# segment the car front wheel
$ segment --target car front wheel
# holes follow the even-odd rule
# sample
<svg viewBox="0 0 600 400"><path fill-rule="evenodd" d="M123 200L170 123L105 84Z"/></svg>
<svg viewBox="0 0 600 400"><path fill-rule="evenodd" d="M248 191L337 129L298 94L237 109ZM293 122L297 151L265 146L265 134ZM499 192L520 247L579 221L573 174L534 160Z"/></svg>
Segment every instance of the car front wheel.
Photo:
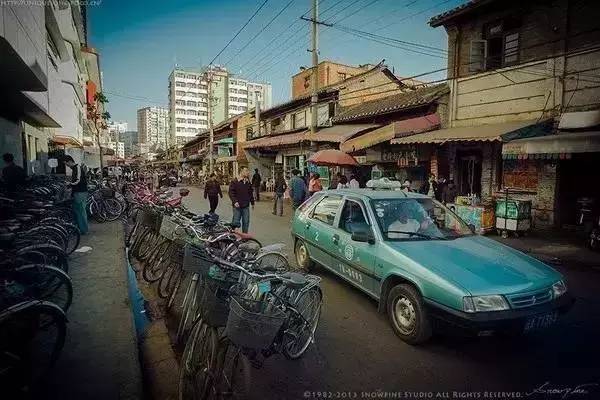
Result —
<svg viewBox="0 0 600 400"><path fill-rule="evenodd" d="M431 337L432 331L430 322L420 294L413 286L406 284L401 284L392 288L387 299L387 313L395 333L404 341L413 345L424 343Z"/></svg>
<svg viewBox="0 0 600 400"><path fill-rule="evenodd" d="M314 268L314 264L310 258L307 247L304 241L298 239L294 247L294 251L297 265L301 269L305 271L310 271Z"/></svg>

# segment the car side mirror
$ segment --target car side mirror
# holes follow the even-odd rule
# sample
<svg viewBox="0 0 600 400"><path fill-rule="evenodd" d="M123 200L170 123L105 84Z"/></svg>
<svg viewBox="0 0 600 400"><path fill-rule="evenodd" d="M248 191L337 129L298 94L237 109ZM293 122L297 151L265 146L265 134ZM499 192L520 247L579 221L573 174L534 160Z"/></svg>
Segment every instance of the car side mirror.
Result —
<svg viewBox="0 0 600 400"><path fill-rule="evenodd" d="M356 231L358 232L353 232L351 236L351 240L358 242L362 242L366 243L373 244L375 243L375 239L372 232L370 231Z"/></svg>
<svg viewBox="0 0 600 400"><path fill-rule="evenodd" d="M472 233L476 233L476 229L474 224L468 224L468 226Z"/></svg>

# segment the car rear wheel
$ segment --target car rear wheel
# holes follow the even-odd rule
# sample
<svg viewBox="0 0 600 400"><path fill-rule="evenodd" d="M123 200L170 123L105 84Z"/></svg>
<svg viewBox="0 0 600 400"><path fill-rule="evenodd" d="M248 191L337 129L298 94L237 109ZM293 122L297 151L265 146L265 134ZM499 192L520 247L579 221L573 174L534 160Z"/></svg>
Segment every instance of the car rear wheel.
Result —
<svg viewBox="0 0 600 400"><path fill-rule="evenodd" d="M432 333L431 324L429 319L420 294L413 286L406 284L400 284L391 289L387 299L387 313L395 333L404 341L414 345L424 343L431 337Z"/></svg>
<svg viewBox="0 0 600 400"><path fill-rule="evenodd" d="M294 247L294 251L297 265L301 269L305 271L310 271L314 269L314 264L309 255L308 249L304 241L298 239Z"/></svg>

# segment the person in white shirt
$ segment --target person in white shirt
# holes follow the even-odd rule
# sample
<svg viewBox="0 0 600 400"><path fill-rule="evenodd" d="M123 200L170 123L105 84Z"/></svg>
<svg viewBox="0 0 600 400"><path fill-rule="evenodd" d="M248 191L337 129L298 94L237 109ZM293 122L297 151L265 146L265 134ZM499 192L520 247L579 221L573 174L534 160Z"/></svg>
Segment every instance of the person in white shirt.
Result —
<svg viewBox="0 0 600 400"><path fill-rule="evenodd" d="M349 188L360 188L360 185L355 175L351 175L349 183Z"/></svg>

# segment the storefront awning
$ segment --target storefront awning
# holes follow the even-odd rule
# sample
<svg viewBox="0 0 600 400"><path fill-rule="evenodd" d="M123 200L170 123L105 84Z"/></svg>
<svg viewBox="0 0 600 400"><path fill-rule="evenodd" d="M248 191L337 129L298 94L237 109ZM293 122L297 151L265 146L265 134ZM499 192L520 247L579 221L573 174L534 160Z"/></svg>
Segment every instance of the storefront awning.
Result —
<svg viewBox="0 0 600 400"><path fill-rule="evenodd" d="M532 158L564 158L573 153L579 153L600 152L600 131L592 131L588 132L559 132L558 134L524 139L519 139L503 144L502 154L505 159L517 158L521 159Z"/></svg>
<svg viewBox="0 0 600 400"><path fill-rule="evenodd" d="M394 122L344 142L340 146L340 150L347 152L352 152L371 147L377 144L389 141L397 137L409 136L416 133L425 132L440 126L440 120L438 114L430 114L423 116Z"/></svg>
<svg viewBox="0 0 600 400"><path fill-rule="evenodd" d="M303 131L295 133L272 136L268 136L250 141L244 143L244 148L248 149L248 148L271 147L275 147L297 143L307 140L306 135L308 131Z"/></svg>
<svg viewBox="0 0 600 400"><path fill-rule="evenodd" d="M457 127L437 130L405 137L392 139L391 144L398 144L431 143L439 144L456 141L503 141L503 135L515 132L538 124L538 120L527 120L525 121L515 121L498 124L481 125L472 127Z"/></svg>
<svg viewBox="0 0 600 400"><path fill-rule="evenodd" d="M319 129L314 136L307 132L306 139L317 142L328 142L341 143L353 137L361 132L370 130L382 126L378 124L347 124L345 125L335 125L331 127Z"/></svg>
<svg viewBox="0 0 600 400"><path fill-rule="evenodd" d="M80 148L83 147L81 143L76 139L72 137L68 136L64 136L56 135L54 137L50 139L50 143L61 146L78 147Z"/></svg>

